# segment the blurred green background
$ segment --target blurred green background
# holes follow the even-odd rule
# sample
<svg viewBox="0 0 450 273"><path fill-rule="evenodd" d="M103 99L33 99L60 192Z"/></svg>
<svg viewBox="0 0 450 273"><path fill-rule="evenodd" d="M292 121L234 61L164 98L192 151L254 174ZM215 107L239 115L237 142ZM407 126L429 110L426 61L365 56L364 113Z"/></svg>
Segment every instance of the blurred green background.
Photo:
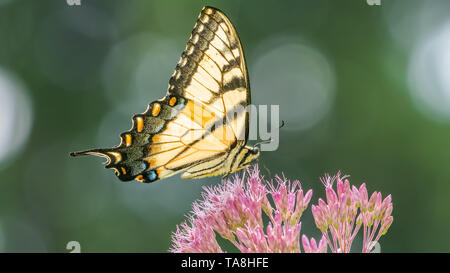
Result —
<svg viewBox="0 0 450 273"><path fill-rule="evenodd" d="M288 178L301 180L303 187L314 189L313 203L325 195L318 177L341 170L350 175L352 184L367 183L370 192L377 190L393 196L394 222L389 231L380 241L382 252L448 252L450 248L450 1L381 0L381 6L369 6L365 0L241 1L211 1L81 0L81 6L70 6L64 1L0 0L0 252L67 252L66 243L79 240L82 252L166 252L170 245L170 235L183 220L193 201L199 198L202 186L218 183L221 179L182 180L177 176L152 184L120 183L112 171L104 169L99 158L69 159L68 152L97 147L111 147L119 144L119 134L131 127L131 116L146 109L148 103L166 94L168 80L183 49L202 6L211 5L224 11L235 25L246 53L254 104L280 104L281 118L287 123L280 131L280 145L278 151L262 153L259 163L266 176L284 173ZM318 236L309 209L302 220L302 233Z"/></svg>

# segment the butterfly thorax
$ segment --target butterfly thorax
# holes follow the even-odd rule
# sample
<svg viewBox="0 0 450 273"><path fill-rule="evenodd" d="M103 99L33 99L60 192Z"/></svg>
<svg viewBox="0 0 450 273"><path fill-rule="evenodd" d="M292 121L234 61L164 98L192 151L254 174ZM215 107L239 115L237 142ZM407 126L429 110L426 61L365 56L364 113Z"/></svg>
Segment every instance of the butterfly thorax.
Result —
<svg viewBox="0 0 450 273"><path fill-rule="evenodd" d="M259 157L260 153L259 149L258 147L250 146L246 145L237 153L230 165L229 173L228 174L245 168L248 167L251 162Z"/></svg>

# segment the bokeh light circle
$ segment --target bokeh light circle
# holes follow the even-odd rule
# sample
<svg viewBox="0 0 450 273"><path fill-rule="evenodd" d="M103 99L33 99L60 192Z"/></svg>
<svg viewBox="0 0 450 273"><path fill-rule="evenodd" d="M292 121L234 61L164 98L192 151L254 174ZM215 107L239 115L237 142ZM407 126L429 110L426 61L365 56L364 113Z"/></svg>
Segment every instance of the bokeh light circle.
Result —
<svg viewBox="0 0 450 273"><path fill-rule="evenodd" d="M450 21L425 39L414 49L410 60L408 78L411 94L416 104L420 110L430 117L437 120L446 119L450 119L450 79L448 74L450 69Z"/></svg>
<svg viewBox="0 0 450 273"><path fill-rule="evenodd" d="M130 116L136 113L145 111L147 104L154 100L161 98L166 94L169 79L182 52L182 48L176 48L175 43L172 39L152 33L139 33L117 43L110 49L103 65L102 74L102 83L106 97L114 108Z"/></svg>
<svg viewBox="0 0 450 273"><path fill-rule="evenodd" d="M274 37L262 43L256 61L250 67L250 77L252 92L252 104L280 105L280 118L288 123L287 130L304 130L313 126L323 118L330 109L334 99L335 87L335 78L334 71L326 57L316 49L312 48L302 41L286 38Z"/></svg>
<svg viewBox="0 0 450 273"><path fill-rule="evenodd" d="M381 9L382 14L388 30L396 44L405 49L409 50L420 41L428 38L429 33L438 28L441 24L447 20L450 6L450 1L446 0L435 0L433 1L392 1L386 4L386 8Z"/></svg>
<svg viewBox="0 0 450 273"><path fill-rule="evenodd" d="M105 49L109 44L114 42L119 36L119 31L107 13L90 5L85 5L82 9L72 8L61 9L53 11L41 20L42 22L36 29L36 39L32 47L37 65L36 72L42 73L48 80L57 85L63 90L74 92L89 92L93 89L98 88L98 73L105 56Z"/></svg>
<svg viewBox="0 0 450 273"><path fill-rule="evenodd" d="M9 159L19 151L26 141L28 139L32 123L32 108L28 93L23 82L11 73L1 68L0 69L0 152L0 164Z"/></svg>

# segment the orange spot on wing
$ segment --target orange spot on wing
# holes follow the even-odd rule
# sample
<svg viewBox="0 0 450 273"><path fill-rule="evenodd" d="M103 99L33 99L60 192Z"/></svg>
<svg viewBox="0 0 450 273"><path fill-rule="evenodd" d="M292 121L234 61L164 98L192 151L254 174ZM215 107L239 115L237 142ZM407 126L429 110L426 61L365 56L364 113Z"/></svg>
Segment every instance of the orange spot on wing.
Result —
<svg viewBox="0 0 450 273"><path fill-rule="evenodd" d="M172 97L169 102L170 107L171 106L174 106L175 105L177 101L176 97Z"/></svg>
<svg viewBox="0 0 450 273"><path fill-rule="evenodd" d="M152 111L152 115L154 116L158 116L160 112L161 108L160 104L156 103L153 106Z"/></svg>
<svg viewBox="0 0 450 273"><path fill-rule="evenodd" d="M120 162L122 160L122 156L121 153L117 152L109 152L110 155L114 156L115 160L115 162L116 164Z"/></svg>
<svg viewBox="0 0 450 273"><path fill-rule="evenodd" d="M145 178L144 180L143 175L138 175L138 177L137 175L135 179L142 182L145 182Z"/></svg>
<svg viewBox="0 0 450 273"><path fill-rule="evenodd" d="M148 158L150 159L145 159L149 165L149 168L151 168L155 166L156 164L156 160L153 158Z"/></svg>
<svg viewBox="0 0 450 273"><path fill-rule="evenodd" d="M125 137L125 142L127 147L130 146L131 146L132 142L132 136L130 134L126 134Z"/></svg>
<svg viewBox="0 0 450 273"><path fill-rule="evenodd" d="M121 167L121 168L123 175L127 175L125 174L127 173L125 168L123 167Z"/></svg>
<svg viewBox="0 0 450 273"><path fill-rule="evenodd" d="M142 117L136 117L137 129L138 132L141 132L143 130L144 126L144 121Z"/></svg>

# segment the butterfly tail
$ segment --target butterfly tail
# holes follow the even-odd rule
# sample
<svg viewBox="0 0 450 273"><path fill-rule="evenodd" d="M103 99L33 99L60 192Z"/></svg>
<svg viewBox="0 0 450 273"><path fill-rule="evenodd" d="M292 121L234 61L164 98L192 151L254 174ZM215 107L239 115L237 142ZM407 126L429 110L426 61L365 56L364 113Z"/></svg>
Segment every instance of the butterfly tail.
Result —
<svg viewBox="0 0 450 273"><path fill-rule="evenodd" d="M92 149L90 150L80 151L76 152L72 152L71 151L70 156L75 157L82 156L91 155L107 158L106 165L108 165L110 164L112 160L112 156L109 154L107 153L111 151L111 149Z"/></svg>
<svg viewBox="0 0 450 273"><path fill-rule="evenodd" d="M125 182L130 181L136 178L137 179L143 182L152 182L158 179L156 173L152 173L147 179L147 173L142 173L147 167L142 161L138 160L125 161L128 157L127 153L121 152L119 146L115 148L103 149L94 149L83 151L75 152L71 152L70 156L76 157L81 156L92 155L106 158L105 167L109 169L113 169L120 180ZM139 174L145 174L145 178L143 175L139 176Z"/></svg>

